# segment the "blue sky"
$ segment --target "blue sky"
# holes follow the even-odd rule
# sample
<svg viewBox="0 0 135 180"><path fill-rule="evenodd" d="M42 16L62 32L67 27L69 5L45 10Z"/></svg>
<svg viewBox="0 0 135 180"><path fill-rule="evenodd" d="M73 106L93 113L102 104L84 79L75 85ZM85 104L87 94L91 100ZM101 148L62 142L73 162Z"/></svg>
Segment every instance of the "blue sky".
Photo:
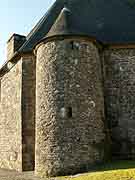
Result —
<svg viewBox="0 0 135 180"><path fill-rule="evenodd" d="M0 67L6 60L6 43L10 36L14 33L22 34L23 35L27 35L33 27L46 12L48 8L52 5L55 0L31 0L24 0L20 1L16 0L2 0L0 6Z"/></svg>

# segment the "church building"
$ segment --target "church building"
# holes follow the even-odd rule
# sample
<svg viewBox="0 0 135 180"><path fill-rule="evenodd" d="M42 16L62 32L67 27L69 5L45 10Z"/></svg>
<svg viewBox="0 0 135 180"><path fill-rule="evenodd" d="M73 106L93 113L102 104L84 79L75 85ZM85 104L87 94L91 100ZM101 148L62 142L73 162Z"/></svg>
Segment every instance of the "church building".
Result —
<svg viewBox="0 0 135 180"><path fill-rule="evenodd" d="M135 58L135 0L56 0L52 6L27 36L17 34L13 34L7 43L7 60L0 70L0 168L9 169L13 169L19 171L35 171L36 175L41 176L55 176L73 174L88 171L96 165L103 163L107 160L130 159L135 160Z"/></svg>

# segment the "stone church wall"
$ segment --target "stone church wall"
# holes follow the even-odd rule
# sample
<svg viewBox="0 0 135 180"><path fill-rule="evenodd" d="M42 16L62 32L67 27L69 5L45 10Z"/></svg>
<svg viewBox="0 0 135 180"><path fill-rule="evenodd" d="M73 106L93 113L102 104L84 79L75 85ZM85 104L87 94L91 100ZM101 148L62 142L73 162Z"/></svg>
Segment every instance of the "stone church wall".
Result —
<svg viewBox="0 0 135 180"><path fill-rule="evenodd" d="M135 158L135 49L109 49L111 50L106 50L104 53L104 57L105 91L105 96L106 112L106 116L110 130L111 137L112 143L112 155L116 158L121 158L125 159L130 158Z"/></svg>
<svg viewBox="0 0 135 180"><path fill-rule="evenodd" d="M43 176L53 176L79 172L87 170L96 163L103 161L104 155L104 142L105 138L104 129L104 105L102 84L101 67L98 51L94 44L90 42L75 39L73 40L67 40L51 42L41 44L37 50L36 94L36 174Z"/></svg>
<svg viewBox="0 0 135 180"><path fill-rule="evenodd" d="M33 56L23 56L13 68L3 76L1 80L0 97L0 168L14 169L22 171L23 170L34 170L35 164L35 77L35 66L36 62Z"/></svg>
<svg viewBox="0 0 135 180"><path fill-rule="evenodd" d="M35 97L36 75L35 69L36 63L35 58L32 56L24 56L22 59L22 121L22 142L23 146L22 153L22 162L23 170L34 170L35 164L35 102Z"/></svg>
<svg viewBox="0 0 135 180"><path fill-rule="evenodd" d="M0 87L1 85L0 92L0 168L14 169L18 170L22 170L22 147L21 126L21 121L22 123L21 114L21 88L22 68L22 61L20 60L9 72L4 75L0 81Z"/></svg>

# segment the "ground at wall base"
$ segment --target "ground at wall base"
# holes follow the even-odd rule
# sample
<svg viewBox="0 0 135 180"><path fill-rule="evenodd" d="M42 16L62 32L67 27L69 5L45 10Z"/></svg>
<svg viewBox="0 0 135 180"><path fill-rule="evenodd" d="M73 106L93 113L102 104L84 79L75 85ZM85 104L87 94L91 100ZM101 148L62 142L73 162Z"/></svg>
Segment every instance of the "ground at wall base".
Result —
<svg viewBox="0 0 135 180"><path fill-rule="evenodd" d="M20 173L13 171L8 170L4 170L0 169L0 180L135 180L135 161L119 161L111 163L106 163L106 164L100 167L98 167L96 168L98 169L93 172L91 172L79 174L73 176L59 177L53 178L47 179L49 178L43 178L35 177L33 172L28 172Z"/></svg>
<svg viewBox="0 0 135 180"><path fill-rule="evenodd" d="M25 172L21 173L14 171L10 170L0 169L0 180L43 180L41 178L35 177L33 172Z"/></svg>

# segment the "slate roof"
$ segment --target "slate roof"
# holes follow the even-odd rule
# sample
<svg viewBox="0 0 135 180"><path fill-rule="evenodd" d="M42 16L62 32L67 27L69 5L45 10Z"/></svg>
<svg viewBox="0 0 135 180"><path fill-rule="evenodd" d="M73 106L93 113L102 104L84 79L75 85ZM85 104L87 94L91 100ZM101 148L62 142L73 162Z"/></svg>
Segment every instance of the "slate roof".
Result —
<svg viewBox="0 0 135 180"><path fill-rule="evenodd" d="M135 0L56 0L53 5L30 33L27 37L27 40L20 49L19 52L24 52L31 51L34 46L45 37L56 35L75 34L85 35L87 36L94 37L98 40L104 43L135 43Z"/></svg>

